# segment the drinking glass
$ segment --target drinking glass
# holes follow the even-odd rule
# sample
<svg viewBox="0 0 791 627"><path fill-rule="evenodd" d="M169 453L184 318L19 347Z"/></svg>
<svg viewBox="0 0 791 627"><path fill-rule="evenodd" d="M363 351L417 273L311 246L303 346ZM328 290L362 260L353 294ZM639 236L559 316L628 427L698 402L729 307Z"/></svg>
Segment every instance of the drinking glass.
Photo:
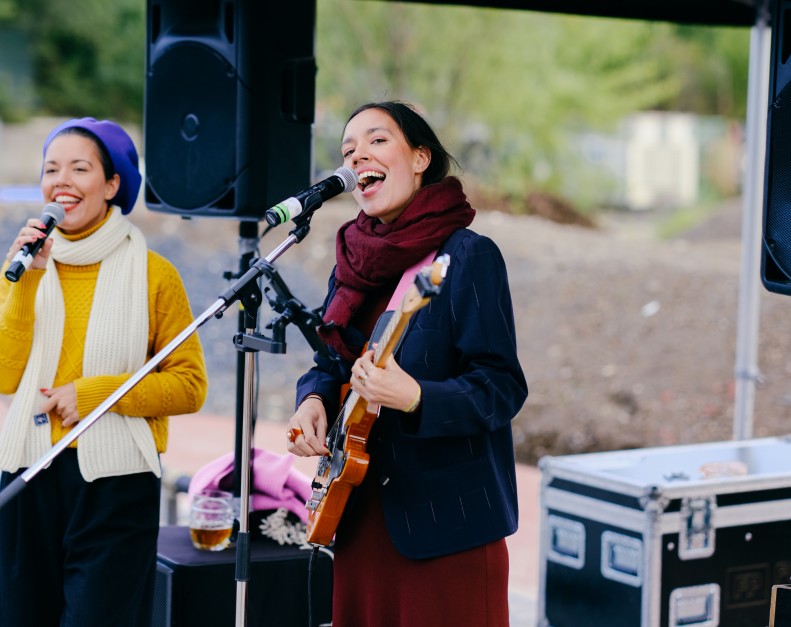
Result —
<svg viewBox="0 0 791 627"><path fill-rule="evenodd" d="M232 493L218 490L206 490L194 495L191 506L189 523L190 535L193 545L198 549L210 551L221 551L229 546L234 520Z"/></svg>

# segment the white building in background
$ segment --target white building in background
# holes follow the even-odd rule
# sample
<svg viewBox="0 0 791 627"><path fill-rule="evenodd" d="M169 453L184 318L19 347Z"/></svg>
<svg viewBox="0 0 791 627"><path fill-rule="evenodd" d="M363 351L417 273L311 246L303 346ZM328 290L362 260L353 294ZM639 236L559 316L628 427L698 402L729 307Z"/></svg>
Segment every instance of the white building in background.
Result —
<svg viewBox="0 0 791 627"><path fill-rule="evenodd" d="M625 118L617 132L609 135L594 133L585 135L578 144L586 161L604 170L612 181L609 197L602 200L607 204L638 211L655 209L691 207L700 202L703 191L708 186L722 195L734 194L740 185L741 151L741 134L734 131L733 124L721 118L674 112L641 112Z"/></svg>
<svg viewBox="0 0 791 627"><path fill-rule="evenodd" d="M626 205L636 211L660 207L692 206L699 200L701 165L701 148L696 132L696 118L692 114L648 112L634 115L625 121L624 135L625 167L623 174L623 192Z"/></svg>

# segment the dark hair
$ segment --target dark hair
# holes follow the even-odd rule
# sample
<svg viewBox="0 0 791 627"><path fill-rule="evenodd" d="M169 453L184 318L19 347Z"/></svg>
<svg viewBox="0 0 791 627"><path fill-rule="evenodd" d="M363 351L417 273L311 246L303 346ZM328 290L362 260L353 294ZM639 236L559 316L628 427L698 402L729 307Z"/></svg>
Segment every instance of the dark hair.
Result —
<svg viewBox="0 0 791 627"><path fill-rule="evenodd" d="M414 149L422 147L428 148L430 152L430 161L429 165L423 174L422 182L424 186L439 182L448 175L452 164L458 166L458 162L444 147L433 130L424 118L418 113L413 105L397 101L386 101L382 102L370 102L357 107L347 119L347 123L358 114L369 109L379 109L388 114L396 123L403 133L408 144Z"/></svg>
<svg viewBox="0 0 791 627"><path fill-rule="evenodd" d="M56 136L72 134L81 136L91 140L96 144L99 154L101 163L105 177L108 182L116 173L115 167L107 149L101 140L95 134L88 130L80 127L67 127Z"/></svg>

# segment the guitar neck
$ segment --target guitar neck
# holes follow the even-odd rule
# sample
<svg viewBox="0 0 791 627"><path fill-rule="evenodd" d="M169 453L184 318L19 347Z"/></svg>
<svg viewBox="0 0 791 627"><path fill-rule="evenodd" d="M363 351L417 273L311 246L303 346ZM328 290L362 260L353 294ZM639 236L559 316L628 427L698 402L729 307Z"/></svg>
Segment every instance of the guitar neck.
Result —
<svg viewBox="0 0 791 627"><path fill-rule="evenodd" d="M397 307L381 335L374 350L373 362L378 367L383 368L388 358L392 355L412 316L418 309L428 302L428 298L423 298L419 305L405 312L402 304ZM345 425L354 418L358 418L367 411L368 403L351 389L343 407L341 424ZM420 296L415 289L415 295Z"/></svg>
<svg viewBox="0 0 791 627"><path fill-rule="evenodd" d="M392 355L399 340L403 334L410 319L414 311L405 314L401 305L396 309L378 341L374 351L373 362L378 367L383 367L387 359Z"/></svg>

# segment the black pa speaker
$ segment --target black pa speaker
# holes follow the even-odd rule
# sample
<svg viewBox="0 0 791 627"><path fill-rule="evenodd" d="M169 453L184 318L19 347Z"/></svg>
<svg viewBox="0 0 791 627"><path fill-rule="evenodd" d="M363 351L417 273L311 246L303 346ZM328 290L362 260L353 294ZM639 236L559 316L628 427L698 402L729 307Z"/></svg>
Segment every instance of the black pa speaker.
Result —
<svg viewBox="0 0 791 627"><path fill-rule="evenodd" d="M227 217L259 221L269 207L310 185L312 125L314 119L316 62L314 54L315 0L290 0L281 4L260 0L147 0L147 51L144 113L145 203L153 211L191 216Z"/></svg>
<svg viewBox="0 0 791 627"><path fill-rule="evenodd" d="M767 147L766 151L761 278L768 291L791 295L791 61L791 0L772 0L772 32L769 103L767 126Z"/></svg>
<svg viewBox="0 0 791 627"><path fill-rule="evenodd" d="M280 545L272 540L255 540L250 543L250 565L245 569L247 591L245 608L239 608L236 555L233 548L218 552L199 551L192 546L187 526L163 526L159 533L154 602L151 627L235 627L237 612L244 613L246 627L323 627L330 624L332 616L333 568L331 552L320 551L310 571L311 551L292 545Z"/></svg>

